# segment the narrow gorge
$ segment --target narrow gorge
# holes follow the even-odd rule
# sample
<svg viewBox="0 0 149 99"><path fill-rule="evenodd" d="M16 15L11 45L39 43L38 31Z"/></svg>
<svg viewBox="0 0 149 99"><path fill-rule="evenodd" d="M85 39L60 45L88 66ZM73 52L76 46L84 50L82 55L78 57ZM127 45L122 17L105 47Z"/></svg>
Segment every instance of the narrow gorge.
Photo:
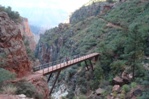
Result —
<svg viewBox="0 0 149 99"><path fill-rule="evenodd" d="M89 0L88 2L69 15L69 23L60 23L56 26L48 29L43 33L41 33L38 43L35 42L35 34L39 34L31 32L31 28L34 28L34 31L38 31L37 26L31 26L28 19L23 17L17 12L10 10L12 8L0 6L0 78L0 99L66 99L148 99L149 97L149 46L149 0Z"/></svg>

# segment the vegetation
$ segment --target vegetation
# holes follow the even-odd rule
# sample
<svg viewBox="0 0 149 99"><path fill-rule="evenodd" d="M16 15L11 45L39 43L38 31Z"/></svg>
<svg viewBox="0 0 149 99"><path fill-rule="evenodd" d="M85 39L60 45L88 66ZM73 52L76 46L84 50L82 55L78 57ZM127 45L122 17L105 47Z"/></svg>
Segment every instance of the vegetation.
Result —
<svg viewBox="0 0 149 99"><path fill-rule="evenodd" d="M38 92L37 91L37 90L33 84L29 83L29 82L24 80L20 81L19 79L22 79L20 78L16 80L16 74L9 71L3 68L7 68L4 66L8 65L7 62L8 55L7 54L9 53L10 54L8 51L7 53L5 47L3 46L1 46L0 51L0 94L17 95L23 94L27 96L28 97L30 97L36 99L43 99L43 95ZM0 12L6 12L8 14L9 18L10 18L15 22L20 22L21 20L20 16L18 12L12 11L11 7L6 7L8 8L1 6L0 7ZM33 59L34 59L33 55L34 56L29 47L29 42L25 39L29 39L24 37L26 36L23 37L24 43L26 46L27 54ZM13 68L15 69L16 68L17 70L17 67ZM12 49L14 47L13 45ZM11 45L10 43L9 46ZM13 54L15 53L10 53ZM7 25L9 25L8 23ZM5 32L4 30L3 32ZM19 54L18 52L17 54ZM28 72L27 70L26 72Z"/></svg>
<svg viewBox="0 0 149 99"><path fill-rule="evenodd" d="M37 90L34 85L25 80L22 80L14 83L8 82L4 82L6 83L1 84L0 91L0 93L6 94L17 95L23 94L27 96L28 97L38 99L43 99L43 95L38 92L37 91Z"/></svg>
<svg viewBox="0 0 149 99"><path fill-rule="evenodd" d="M8 71L2 68L0 68L0 84L2 85L3 82L9 80L14 79L15 78L15 74Z"/></svg>
<svg viewBox="0 0 149 99"><path fill-rule="evenodd" d="M31 49L29 45L29 41L28 38L27 38L24 36L23 35L23 39L26 50L28 56L30 60L35 61L35 56L33 51L31 51Z"/></svg>
<svg viewBox="0 0 149 99"><path fill-rule="evenodd" d="M18 89L14 86L10 84L6 86L3 86L2 88L2 92L5 94L15 94L17 90Z"/></svg>
<svg viewBox="0 0 149 99"><path fill-rule="evenodd" d="M87 6L82 7L73 13L70 18L70 24L59 24L59 26L48 30L41 36L39 43L37 46L35 54L40 60L40 44L46 45L52 52L52 56L53 60L64 60L66 56L70 57L73 56L82 55L94 52L100 52L100 60L95 67L95 71L92 75L84 70L84 63L80 64L74 68L69 69L69 72L63 72L59 81L65 79L67 84L70 86L68 93L67 98L71 99L75 98L75 92L78 86L80 92L79 99L85 99L84 95L86 95L89 90L95 90L99 87L109 90L103 93L102 98L111 93L112 88L111 83L113 78L117 75L121 75L126 68L130 68L129 73L133 73L133 80L130 84L126 84L121 87L121 93L120 95L121 99L125 99L125 95L131 90L135 88L139 85L143 85L143 93L137 98L144 99L149 98L149 92L148 88L149 82L149 72L145 65L149 64L148 58L149 56L149 20L148 22L149 16L148 14L149 10L149 1L135 0L129 0L129 1L119 4L114 7L109 11L101 16L99 16L103 3L99 2L94 2ZM33 98L40 99L42 96L37 93L34 86L26 81L22 81L12 86L11 85L7 87L5 86L2 88L4 93L9 93L24 94L28 96ZM0 77L0 84L7 80L14 78L14 75L3 69L0 69L1 74ZM6 8L2 7L0 9L2 11L6 11L10 17L14 20L19 18L19 13L11 11L10 7ZM118 93L113 91L113 96L117 97ZM27 53L32 56L31 52L27 47ZM113 2L113 0L107 0L109 3ZM25 42L25 45L28 46L28 42ZM3 54L0 56L4 56Z"/></svg>
<svg viewBox="0 0 149 99"><path fill-rule="evenodd" d="M39 93L37 91L34 85L24 80L21 81L16 83L15 85L17 88L16 94L24 94L28 97L29 97L37 99L43 99L43 96Z"/></svg>
<svg viewBox="0 0 149 99"><path fill-rule="evenodd" d="M93 0L92 2L93 3L87 6L84 6L79 9L73 13L72 14L70 18L70 23L74 24L75 23L80 22L78 21L82 21L88 17L93 16L95 16L99 14L100 10L100 6L101 2L96 2L96 4Z"/></svg>
<svg viewBox="0 0 149 99"><path fill-rule="evenodd" d="M11 19L15 21L17 21L20 17L19 13L16 11L12 11L11 7L10 6L6 7L0 6L0 13L2 11L6 12Z"/></svg>
<svg viewBox="0 0 149 99"><path fill-rule="evenodd" d="M112 0L106 0L107 2L112 3L114 1Z"/></svg>
<svg viewBox="0 0 149 99"><path fill-rule="evenodd" d="M6 81L12 80L15 79L15 74L10 72L9 71L2 68L0 68L0 93L9 94L15 94L16 90L16 87L10 84L7 84L6 86Z"/></svg>
<svg viewBox="0 0 149 99"><path fill-rule="evenodd" d="M88 6L84 6L73 13L70 19L70 24L61 24L57 27L46 31L44 35L41 36L39 43L46 44L51 47L56 46L55 51L56 49L59 56L55 59L62 59L66 56L73 56L78 54L83 55L84 53L99 52L100 54L100 62L96 65L94 73L94 78L90 77L90 80L84 79L86 72L81 72L77 73L78 78L75 85L80 85L79 87L82 94L86 94L87 89L86 85L90 87L90 89L94 90L100 87L107 89L111 89L111 87L104 87L106 83L107 85L110 84L113 78L117 75L121 75L126 68L130 68L129 73L133 73L134 78L135 76L134 82L129 85L124 85L121 89L128 93L132 88L134 88L143 81L144 83L148 83L149 80L146 77L148 71L144 69L144 65L142 63L148 64L147 59L143 58L149 56L148 52L149 46L148 40L149 36L149 25L148 18L149 18L148 14L149 10L148 1L135 0L131 0L120 4L113 8L104 15L98 16L100 12L100 7L96 9L96 4L99 6L101 3L94 3ZM72 88L69 92L68 97L74 95ZM94 9L92 14L86 15L88 11L93 11L88 9L90 8ZM147 97L147 89L141 97ZM124 98L125 93L121 93L121 97ZM74 78L69 76L69 81ZM81 68L85 65L83 65L77 68ZM110 91L104 94L110 94ZM107 1L111 2L114 0L109 0ZM107 80L109 82L103 82ZM146 87L147 85L142 84ZM61 38L61 43L59 42Z"/></svg>

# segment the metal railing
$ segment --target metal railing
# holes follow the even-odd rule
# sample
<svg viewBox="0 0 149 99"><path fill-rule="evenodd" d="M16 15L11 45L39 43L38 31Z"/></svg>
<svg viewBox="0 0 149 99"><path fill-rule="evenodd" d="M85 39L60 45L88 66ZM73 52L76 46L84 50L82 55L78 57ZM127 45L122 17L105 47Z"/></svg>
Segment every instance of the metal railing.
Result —
<svg viewBox="0 0 149 99"><path fill-rule="evenodd" d="M36 71L42 70L44 71L42 71L44 75L45 71L47 72L59 69L60 68L73 64L88 58L94 56L95 53L91 54L85 55L87 54L80 55L76 55L72 57L68 57L68 60L64 61L65 60L59 60L52 62L47 63L37 66L33 67L33 71L35 72ZM44 70L45 68L47 70ZM50 67L52 68L49 68Z"/></svg>

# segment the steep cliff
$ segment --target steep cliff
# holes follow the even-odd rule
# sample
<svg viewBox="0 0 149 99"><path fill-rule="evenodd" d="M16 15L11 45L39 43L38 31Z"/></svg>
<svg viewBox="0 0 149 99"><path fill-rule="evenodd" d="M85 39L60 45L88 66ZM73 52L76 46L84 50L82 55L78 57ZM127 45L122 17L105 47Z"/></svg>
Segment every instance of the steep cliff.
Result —
<svg viewBox="0 0 149 99"><path fill-rule="evenodd" d="M32 52L33 50L34 52L36 45L36 44L33 33L32 32L30 29L29 25L28 20L27 18L22 18L24 17L21 18L22 22L18 25L21 31L21 33L24 37L25 35L25 41L29 42L29 46Z"/></svg>
<svg viewBox="0 0 149 99"><path fill-rule="evenodd" d="M25 39L30 40L33 36L29 29L28 24L26 19L22 22L24 23L16 23L10 19L6 12L0 12L0 68L3 68L10 71L11 72L15 73L18 78L12 81L6 81L8 82L3 81L2 86L0 86L0 94L4 94L2 93L8 94L8 93L8 92L3 90L3 88L7 88L7 85L11 85L14 89L14 87L17 89L12 93L14 94L18 95L19 94L24 94L28 97L38 99L48 99L49 95L49 90L48 85L44 77L38 76L38 74L35 74L31 73L31 61L30 61L26 51L26 47L24 43L24 37L22 36L25 36ZM9 96L7 95L6 94L5 98L9 98ZM31 50L34 50L35 47L31 47L34 48ZM2 98L5 96L0 96ZM13 94L11 93L9 93L9 94ZM35 93L33 94L30 93Z"/></svg>
<svg viewBox="0 0 149 99"><path fill-rule="evenodd" d="M59 54L60 50L61 49L62 49L64 44L66 43L67 37L68 36L67 34L64 38L63 34L67 29L68 34L69 32L71 36L73 34L71 33L72 31L73 30L69 29L69 24L59 24L59 26L53 29L46 31L47 34L50 30L53 33L57 32L55 33L57 34L53 34L49 35L51 36L50 38L48 33L47 36L49 37L47 41L47 38L45 38L45 35L41 34L40 37L41 37L39 43L37 45L35 52L35 56L38 57L41 63L47 63L51 61L54 61L59 58L60 58L64 57ZM57 37L58 36L60 37Z"/></svg>
<svg viewBox="0 0 149 99"><path fill-rule="evenodd" d="M0 63L1 63L0 67L3 68L4 68L12 72L16 73L18 77L21 77L25 75L29 72L30 72L31 68L30 67L30 62L28 58L28 56L26 52L26 50L21 33L20 29L18 28L17 24L8 17L7 13L3 12L0 12Z"/></svg>

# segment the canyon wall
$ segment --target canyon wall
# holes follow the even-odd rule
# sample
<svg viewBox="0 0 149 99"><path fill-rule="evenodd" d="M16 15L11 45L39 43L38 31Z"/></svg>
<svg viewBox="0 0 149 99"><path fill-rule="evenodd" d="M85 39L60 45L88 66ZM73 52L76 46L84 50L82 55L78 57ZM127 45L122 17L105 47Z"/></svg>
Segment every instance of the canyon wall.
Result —
<svg viewBox="0 0 149 99"><path fill-rule="evenodd" d="M22 18L24 17L21 18L22 22L19 24L18 25L21 31L21 34L25 37L25 41L28 41L30 49L32 50L30 51L34 51L36 46L36 42L35 41L34 36L29 26L29 23L27 18Z"/></svg>
<svg viewBox="0 0 149 99"><path fill-rule="evenodd" d="M30 64L30 60L29 62L28 56L26 52L26 49L23 40L23 35L22 37L21 32L17 24L8 17L7 13L3 12L0 12L0 67L3 68L4 68L12 72L16 73L18 77L21 77L25 75L31 71Z"/></svg>

